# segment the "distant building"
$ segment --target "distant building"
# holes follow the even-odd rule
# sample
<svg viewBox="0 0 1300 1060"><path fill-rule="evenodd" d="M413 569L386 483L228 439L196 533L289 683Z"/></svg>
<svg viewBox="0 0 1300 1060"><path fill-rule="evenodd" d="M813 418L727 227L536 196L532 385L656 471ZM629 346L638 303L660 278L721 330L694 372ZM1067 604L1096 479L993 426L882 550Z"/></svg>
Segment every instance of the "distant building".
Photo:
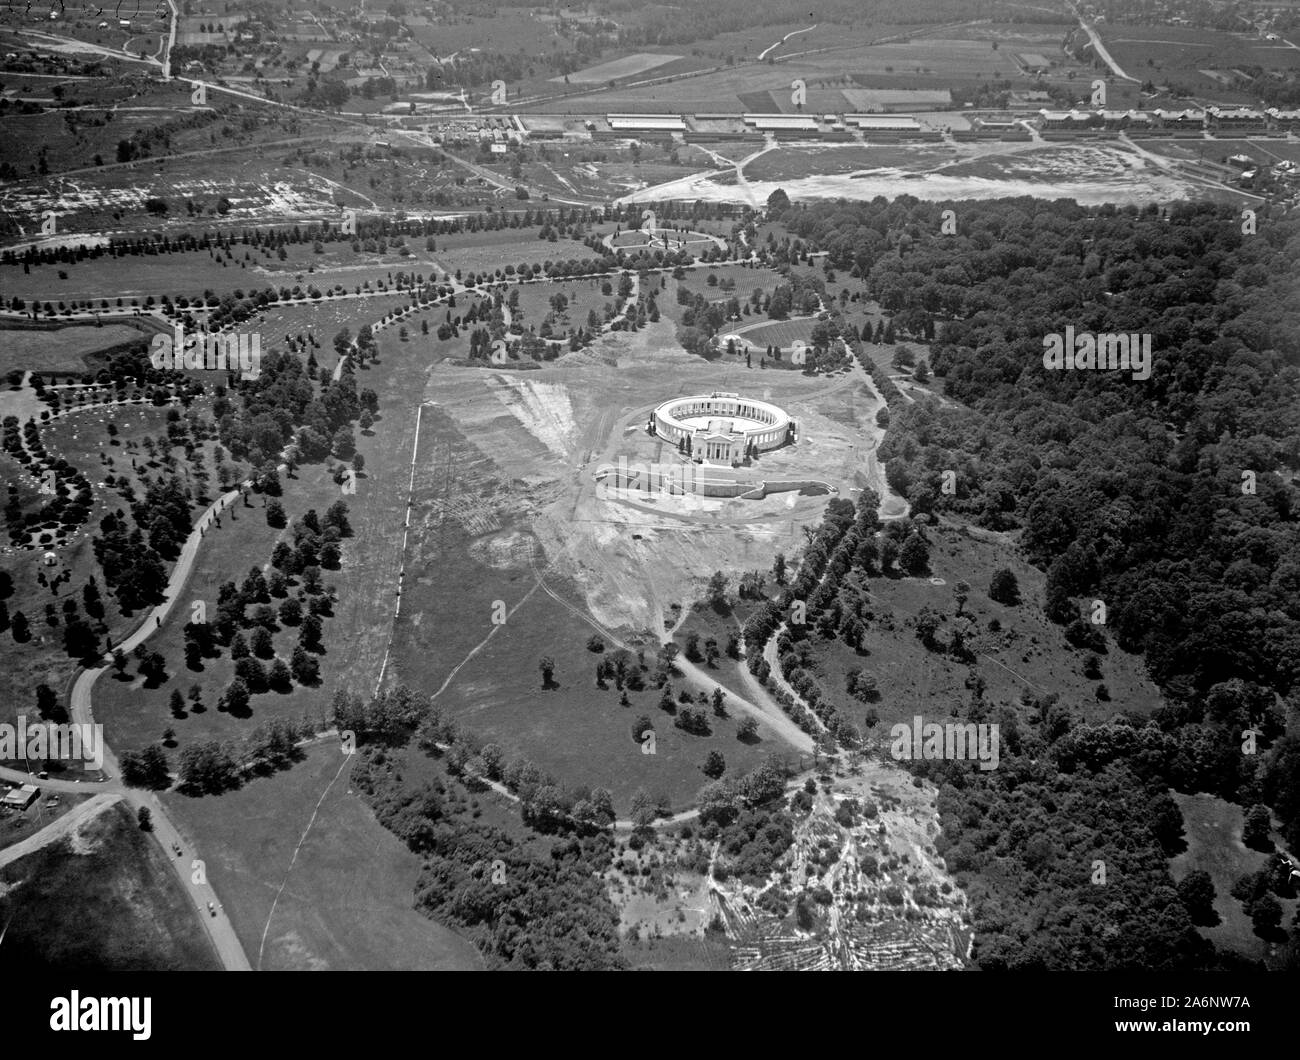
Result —
<svg viewBox="0 0 1300 1060"><path fill-rule="evenodd" d="M39 794L39 788L31 783L11 788L0 800L0 806L21 811L26 809L35 801Z"/></svg>
<svg viewBox="0 0 1300 1060"><path fill-rule="evenodd" d="M1209 107L1206 112L1208 124L1215 128L1262 128L1267 120L1264 112L1248 108L1236 108L1230 109L1215 107Z"/></svg>
<svg viewBox="0 0 1300 1060"><path fill-rule="evenodd" d="M819 131L819 124L814 116L771 114L754 114L743 114L743 120L746 125L758 131L802 131L815 132Z"/></svg>
<svg viewBox="0 0 1300 1060"><path fill-rule="evenodd" d="M1064 111L1041 109L1039 113L1043 127L1049 129L1074 129L1095 127L1101 122L1097 114L1093 112L1074 109Z"/></svg>
<svg viewBox="0 0 1300 1060"><path fill-rule="evenodd" d="M889 132L911 132L920 131L922 127L912 115L890 114L870 114L852 113L844 115L845 123L864 131Z"/></svg>
<svg viewBox="0 0 1300 1060"><path fill-rule="evenodd" d="M625 114L607 114L606 121L611 129L617 131L687 131L684 121L681 115Z"/></svg>
<svg viewBox="0 0 1300 1060"><path fill-rule="evenodd" d="M1203 128L1206 121L1206 112L1200 109L1168 110L1158 108L1153 113L1158 123L1164 128Z"/></svg>
<svg viewBox="0 0 1300 1060"><path fill-rule="evenodd" d="M1283 110L1274 106L1266 111L1270 124L1276 128L1289 129L1300 128L1300 109Z"/></svg>

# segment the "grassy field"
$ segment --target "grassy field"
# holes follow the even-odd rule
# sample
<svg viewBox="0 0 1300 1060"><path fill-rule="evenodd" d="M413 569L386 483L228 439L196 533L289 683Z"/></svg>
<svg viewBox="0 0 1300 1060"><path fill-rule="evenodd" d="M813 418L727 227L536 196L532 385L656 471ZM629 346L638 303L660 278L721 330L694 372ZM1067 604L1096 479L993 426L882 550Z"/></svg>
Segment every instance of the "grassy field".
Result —
<svg viewBox="0 0 1300 1060"><path fill-rule="evenodd" d="M523 12L509 9L489 17L468 14L460 15L454 20L441 20L411 27L412 37L439 55L448 55L462 48L483 47L485 40L491 40L493 49L504 52L526 51L535 54L540 50L548 51L562 43L547 27Z"/></svg>
<svg viewBox="0 0 1300 1060"><path fill-rule="evenodd" d="M1235 33L1179 26L1115 23L1102 26L1100 32L1108 50L1120 65L1133 76L1151 76L1152 69L1163 76L1184 83L1200 69L1229 70L1235 67L1257 66L1273 70L1290 70L1300 67L1300 53L1281 41L1266 41L1254 32Z"/></svg>
<svg viewBox="0 0 1300 1060"><path fill-rule="evenodd" d="M0 920L8 925L0 966L15 970L215 970L220 967L190 903L159 846L140 831L131 813L121 803L78 830L78 837L55 842L0 870Z"/></svg>
<svg viewBox="0 0 1300 1060"><path fill-rule="evenodd" d="M538 239L538 228L525 229L508 229L470 234L456 234L440 237L433 258L447 272L492 272L509 264L540 264L549 260L588 259L598 256L582 243L567 239L558 239L555 243Z"/></svg>
<svg viewBox="0 0 1300 1060"><path fill-rule="evenodd" d="M816 319L802 318L793 320L773 321L758 324L748 329L743 328L737 329L740 336L750 344L760 346L775 345L782 349L788 349L796 342L809 342Z"/></svg>
<svg viewBox="0 0 1300 1060"><path fill-rule="evenodd" d="M1241 903L1228 892L1242 875L1258 871L1269 858L1265 853L1247 848L1242 842L1243 808L1238 805L1205 793L1191 795L1175 792L1173 796L1182 811L1187 849L1170 860L1170 871L1176 883L1195 870L1208 871L1215 888L1214 908L1221 918L1217 926L1197 928L1201 934L1221 948L1248 958L1263 959L1269 953L1269 944L1254 933L1251 919L1244 911ZM1278 898L1283 910L1282 925L1291 925L1297 900Z"/></svg>
<svg viewBox="0 0 1300 1060"><path fill-rule="evenodd" d="M716 639L721 654L712 669L702 662L698 664L727 691L748 699L753 695L750 683L745 679L744 659L733 659L725 653L729 637L735 635L739 640L742 625L754 607L747 600L736 603L728 614L722 614L705 605L693 606L674 634L674 642L684 651L688 634L693 632L698 635L702 653L704 643L710 638ZM774 588L769 581L769 591Z"/></svg>
<svg viewBox="0 0 1300 1060"><path fill-rule="evenodd" d="M321 244L333 249L329 254L314 255L311 243L291 245L285 261L257 253L255 247L232 247L233 259L214 257L204 250L160 255L89 259L77 264L35 265L25 274L21 265L0 265L0 283L8 296L53 303L90 300L97 309L105 298L114 307L120 297L126 306L151 296L199 298L207 291L259 290L315 286L323 291L341 285L346 292L391 281L396 272L432 274L434 256L425 253L422 243L411 247L413 256L356 254L345 244Z"/></svg>
<svg viewBox="0 0 1300 1060"><path fill-rule="evenodd" d="M728 299L734 295L743 304L757 288L770 295L781 282L782 278L776 271L764 268L754 268L737 264L689 270L681 280L675 281L677 285L693 294L699 293L709 300ZM675 313L679 310L674 297L664 297L672 291L669 285L658 297L661 310ZM764 317L745 317L742 323L755 323ZM718 285L710 285L707 280L708 275L715 275L718 279ZM667 282L670 286L674 282L670 277Z"/></svg>
<svg viewBox="0 0 1300 1060"><path fill-rule="evenodd" d="M1300 162L1300 144L1283 140L1271 140L1264 142L1253 140L1217 138L1213 140L1186 139L1172 140L1149 139L1134 141L1142 148L1180 160L1203 160L1223 164L1230 155L1247 155L1257 163L1269 165L1285 160Z"/></svg>
<svg viewBox="0 0 1300 1060"><path fill-rule="evenodd" d="M349 503L353 536L343 541L341 570L323 572L324 582L339 589L334 617L323 620L322 684L315 688L296 685L289 694L267 692L253 696L251 718L237 719L212 708L234 673L228 654L204 661L202 671L190 671L183 663L183 626L189 619L190 601L201 600L214 610L218 586L227 579L241 579L252 565L266 565L276 541L291 534L266 526L261 497L252 498L253 507L232 509L235 522L225 516L201 549L182 598L186 606L176 608L150 645L168 660L168 679L157 687L145 688L137 675L122 681L107 675L96 687L96 719L111 725L113 746L121 751L156 741L167 726L174 728L180 748L190 740L235 738L269 716L324 716L335 687L349 687L365 693L372 691L382 666L394 603L418 397L430 362L463 354L463 340L442 341L419 334L419 313L406 320L412 337L404 344L394 326L378 333L380 360L358 371L358 388L373 387L380 397L380 417L369 434L356 431L357 448L366 458L366 468ZM315 352L323 366L333 366L332 336L346 323L353 331L404 299L382 297L341 302L315 310L308 306L270 309L262 326L273 335L313 332L323 348ZM294 479L283 477L282 503L291 522L311 507L320 512L342 496L323 463L301 467ZM186 691L198 683L206 710L173 720L167 706L172 690ZM296 641L296 630L284 627L273 636L278 654L287 659ZM446 310L429 310L431 327Z"/></svg>
<svg viewBox="0 0 1300 1060"><path fill-rule="evenodd" d="M1101 659L1102 678L1111 699L1100 701L1095 692L1098 682L1084 677L1081 666L1087 653L1067 645L1059 628L1048 621L1039 608L1044 575L1020 561L1009 540L968 537L947 526L931 528L931 575L919 578L875 577L867 583L876 617L870 624L861 654L839 641L812 636L814 671L825 696L860 724L868 708L845 692L844 673L853 666L876 678L881 697L870 705L877 712L882 728L915 715L964 716L971 694L965 684L971 668L954 661L949 655L926 650L906 621L928 605L945 617L936 639L946 644L957 621L953 586L961 579L972 585L963 613L967 619L967 642L977 654L973 667L986 682L984 697L989 705L1016 705L1023 695L1059 694L1060 702L1090 721L1102 721L1121 710L1147 714L1160 704L1159 692L1145 675L1141 659L1113 647ZM1022 604L1010 608L989 599L986 592L991 574L1001 566L1011 567L1019 582ZM987 628L995 617L1002 628L998 633Z"/></svg>
<svg viewBox="0 0 1300 1060"><path fill-rule="evenodd" d="M321 346L314 351L319 364L332 370L338 359L332 341L342 328L348 327L354 337L362 325L374 323L387 314L410 304L410 298L407 294L391 295L384 294L370 297L321 301L308 304L278 305L269 307L255 319L269 347L282 348L284 336L312 336ZM359 387L371 386L377 390L373 383L359 381L369 377L361 375L358 383Z"/></svg>
<svg viewBox="0 0 1300 1060"><path fill-rule="evenodd" d="M563 315L551 323L555 333L562 334L570 328L586 328L588 313L594 310L602 320L605 306L614 304L615 295L605 296L600 289L600 281L586 280L573 280L563 283L528 284L510 288L519 292L518 308L512 312L510 331L518 331L531 325L539 329L542 322L552 311L549 300L558 293L568 297L568 305Z"/></svg>
<svg viewBox="0 0 1300 1060"><path fill-rule="evenodd" d="M764 181L802 178L818 174L844 173L883 168L903 168L915 171L923 170L955 157L951 148L940 145L859 145L855 144L794 149L781 147L764 153L744 167L747 179Z"/></svg>
<svg viewBox="0 0 1300 1060"><path fill-rule="evenodd" d="M305 760L286 772L255 780L242 789L216 798L190 799L169 793L163 799L205 857L211 882L221 896L254 970L468 970L481 966L473 944L418 914L411 905L420 860L377 822L364 802L349 790L349 768L335 741L313 747Z"/></svg>
<svg viewBox="0 0 1300 1060"><path fill-rule="evenodd" d="M141 331L124 324L111 324L100 327L89 325L70 325L48 329L0 327L0 376L14 369L24 370L81 372L88 368L86 357L97 352L141 337Z"/></svg>
<svg viewBox="0 0 1300 1060"><path fill-rule="evenodd" d="M183 661L183 627L189 621L194 604L201 601L215 615L218 587L226 580L240 581L252 566L266 566L277 539L292 538L288 529L278 531L266 525L260 495L247 507L235 506L207 536L179 604L148 645L167 659L167 679L158 685L147 684L131 664L121 678L110 672L95 687L95 716L111 734L110 741L119 752L159 741L163 728L173 727L179 747L205 739L231 739L271 716L301 717L305 712L323 716L329 698L321 689L296 685L287 695L270 691L253 696L251 718L236 718L215 709L216 701L234 677L234 664L226 651L220 657L202 660L200 670L190 670ZM282 501L291 521L313 506L320 513L341 494L320 464L300 469L298 482L290 482ZM323 619L325 651L320 657L322 676L332 685L342 675L333 650L346 645L356 634L335 617ZM185 696L192 685L199 685L205 710L176 719L169 713L168 702L173 689ZM296 628L280 627L273 637L277 654L287 662L299 635ZM340 611L350 604L351 592L340 592ZM335 584L337 572L323 571L325 585ZM345 539L343 563L351 562L350 541ZM365 479L359 479L358 498L366 489Z"/></svg>
<svg viewBox="0 0 1300 1060"><path fill-rule="evenodd" d="M818 113L852 111L857 108L838 89L860 87L868 79L874 87L920 88L945 87L955 80L996 80L1021 78L1021 70L1010 51L992 49L988 42L956 39L948 40L923 38L900 43L830 47L809 35L795 36L773 54L797 56L774 67L768 64L747 63L675 81L636 88L616 88L586 96L606 111L663 112L675 111L724 112L737 110L796 113L789 82L798 77L807 84L806 111ZM737 45L764 50L791 30L808 27L809 21L781 30L771 26L739 37L729 34ZM552 111L571 108L572 101L557 100L541 108Z"/></svg>
<svg viewBox="0 0 1300 1060"><path fill-rule="evenodd" d="M479 736L499 743L508 754L522 754L567 783L609 787L621 813L638 787L668 794L675 806L684 806L706 780L699 768L709 750L721 750L731 772L745 771L776 745L765 731L758 743L747 745L735 739L736 718L711 719L712 736L686 735L658 707L659 691L629 692L630 706L620 707L618 691L595 688L596 655L585 647L595 630L536 586L533 565L544 571L546 562L532 536L515 525L519 502L506 496L496 468L470 447L444 416L427 410L424 416L401 616L395 627L390 669L394 678L430 694L442 691L437 699ZM642 755L630 732L633 719L643 713L655 720L657 755ZM543 690L537 664L542 654L554 657L556 689ZM571 605L581 609L581 594L553 575L546 584ZM493 624L494 604L499 599L508 617L504 624Z"/></svg>
<svg viewBox="0 0 1300 1060"><path fill-rule="evenodd" d="M650 73L657 68L681 59L681 55L638 52L597 64L574 72L566 77L555 78L551 80L580 85L590 84L599 85L611 81L631 78L640 75L654 76Z"/></svg>
<svg viewBox="0 0 1300 1060"><path fill-rule="evenodd" d="M67 413L42 428L42 440L51 455L64 456L90 479L94 498L90 518L79 533L57 550L58 562L53 568L40 565L40 551L0 549L0 567L13 577L14 594L5 601L11 615L21 610L31 623L32 639L19 645L7 631L2 635L7 666L0 668L0 720L8 721L19 712L34 713L33 688L43 682L62 694L78 665L62 648L62 626L50 627L43 616L47 602L59 607L65 597L76 595L80 607L80 592L93 574L98 579L108 635L117 644L139 625L139 614L122 613L99 572L91 544L92 533L107 510L121 510L129 515L129 507L116 490L102 485L104 475L126 476L139 495L142 474L153 474L159 469L138 446L146 435L158 439L166 437L166 408L130 405L111 410L97 409ZM196 497L195 514L203 505L199 482L190 480ZM106 435L106 423L117 424L116 445ZM47 582L68 572L60 587L52 590ZM176 469L188 473L194 468L181 458ZM17 469L18 465L4 457L0 465ZM205 412L204 398L194 408ZM201 451L210 451L212 442L206 442ZM172 455L183 456L183 450L175 448ZM38 581L44 573L47 585Z"/></svg>

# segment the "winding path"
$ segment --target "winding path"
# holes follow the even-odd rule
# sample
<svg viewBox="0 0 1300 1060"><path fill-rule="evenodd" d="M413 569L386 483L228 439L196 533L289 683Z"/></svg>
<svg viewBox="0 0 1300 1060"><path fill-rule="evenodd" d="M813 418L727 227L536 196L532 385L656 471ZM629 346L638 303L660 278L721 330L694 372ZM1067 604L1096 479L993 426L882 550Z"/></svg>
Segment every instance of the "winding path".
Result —
<svg viewBox="0 0 1300 1060"><path fill-rule="evenodd" d="M758 61L763 61L772 52L787 42L791 37L809 32L817 28L819 24L815 22L813 25L805 28L793 31L787 34L779 41L770 46L758 55Z"/></svg>
<svg viewBox="0 0 1300 1060"><path fill-rule="evenodd" d="M113 800L124 798L132 808L149 807L153 820L153 837L162 846L184 890L194 904L198 917L224 967L228 970L250 970L246 954L205 873L199 873L194 855L157 794L126 787L120 780L120 768L116 754L104 742L102 772L111 779L96 781L39 780L40 787L58 791L111 793ZM243 495L241 490L233 490L219 497L200 517L185 542L163 593L163 600L147 613L134 633L116 647L126 653L149 640L176 604L192 569L201 541L217 516ZM91 695L94 684L110 667L111 656L105 656L105 665L81 670L73 686L69 705L72 723L94 724ZM0 778L26 784L33 781L32 774L0 767ZM191 853L190 860L174 855L175 848Z"/></svg>

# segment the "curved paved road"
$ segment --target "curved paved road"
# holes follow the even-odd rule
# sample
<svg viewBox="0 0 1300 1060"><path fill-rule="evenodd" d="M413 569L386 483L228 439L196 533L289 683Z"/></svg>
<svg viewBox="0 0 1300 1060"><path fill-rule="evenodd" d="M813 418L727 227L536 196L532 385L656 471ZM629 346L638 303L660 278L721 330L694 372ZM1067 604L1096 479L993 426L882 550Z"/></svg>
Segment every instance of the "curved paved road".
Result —
<svg viewBox="0 0 1300 1060"><path fill-rule="evenodd" d="M120 768L116 756L105 742L103 746L103 774L110 779L99 781L36 780L37 784L51 790L75 792L94 791L114 799L123 798L136 810L147 805L153 817L153 835L167 854L185 892L189 895L201 922L226 970L251 970L244 950L210 883L195 881L194 851L190 850L157 794L128 788L120 782ZM117 647L128 653L155 633L175 605L193 567L201 541L216 517L243 494L239 489L224 493L205 511L186 540L163 593L163 601L149 611L139 628ZM81 724L93 724L91 693L96 680L110 668L107 656L105 665L81 671L70 696L71 721ZM0 767L0 778L24 783L33 782L32 774ZM177 846L184 852L179 859L174 852ZM209 911L209 902L217 909L215 916Z"/></svg>
<svg viewBox="0 0 1300 1060"><path fill-rule="evenodd" d="M149 806L153 819L153 835L167 853L184 889L189 895L213 946L227 970L250 970L250 964L241 944L210 883L195 881L192 854L156 793L124 788L125 797L132 807ZM139 628L117 647L128 654L155 633L177 602L191 571L203 538L217 516L243 495L241 490L232 490L219 497L203 514L186 540L163 593L163 601L149 611ZM93 723L91 692L95 683L110 667L105 665L81 671L73 687L70 700L70 712L74 723ZM117 758L105 742L104 747L104 772L110 776L121 776ZM177 858L174 853L175 846L190 855ZM216 916L209 911L209 902L216 910Z"/></svg>

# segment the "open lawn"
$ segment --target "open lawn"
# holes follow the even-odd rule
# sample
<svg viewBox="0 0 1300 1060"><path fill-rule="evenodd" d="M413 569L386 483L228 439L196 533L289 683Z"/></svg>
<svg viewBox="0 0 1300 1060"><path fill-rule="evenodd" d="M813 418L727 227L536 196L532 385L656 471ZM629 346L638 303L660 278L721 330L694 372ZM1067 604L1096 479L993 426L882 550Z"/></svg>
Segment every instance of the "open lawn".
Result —
<svg viewBox="0 0 1300 1060"><path fill-rule="evenodd" d="M550 298L562 293L569 301L564 313L552 320L552 328L557 335L562 335L572 328L586 327L589 312L594 311L602 320L606 305L614 305L615 295L605 296L601 290L600 281L584 280L572 280L562 283L530 284L519 285L509 290L518 292L518 306L511 314L510 331L519 331L530 326L540 329L542 323L552 312Z"/></svg>
<svg viewBox="0 0 1300 1060"><path fill-rule="evenodd" d="M80 372L88 369L87 356L123 343L141 338L141 332L125 324L111 324L100 327L89 325L72 325L47 329L7 327L0 328L0 375L15 369L45 372L58 371Z"/></svg>
<svg viewBox="0 0 1300 1060"><path fill-rule="evenodd" d="M0 870L0 922L7 924L0 966L12 970L215 970L220 966L185 894L159 846L139 829L130 811L122 803L82 826L74 836L50 844Z"/></svg>
<svg viewBox="0 0 1300 1060"><path fill-rule="evenodd" d="M659 708L661 691L648 684L644 690L629 692L629 705L621 706L612 682L607 690L595 688L594 673L600 655L585 648L593 629L543 593L534 593L478 655L466 664L439 700L479 736L500 744L508 754L522 754L567 783L607 787L613 792L617 811L627 813L632 794L640 787L653 794L667 792L675 810L687 807L700 787L709 780L700 769L709 750L721 751L730 774L739 775L756 766L768 752L785 750L785 746L765 731L755 743L745 744L736 738L737 712L726 718L714 717L710 708L689 704L708 713L711 735L690 735L673 726L673 716ZM633 721L643 713L652 719L656 734L656 754L646 755L630 733ZM543 690L536 659L548 654L556 661L554 687ZM686 686L680 679L672 683L675 696ZM555 589L567 597L562 582Z"/></svg>
<svg viewBox="0 0 1300 1060"><path fill-rule="evenodd" d="M1247 848L1242 841L1243 807L1206 793L1188 794L1174 792L1173 796L1183 814L1187 849L1170 860L1170 873L1177 883L1190 872L1200 870L1209 872L1215 889L1214 907L1220 918L1218 925L1197 929L1218 947L1248 958L1265 959L1271 946L1254 932L1250 917L1244 911L1241 902L1229 893L1240 876L1258 871L1269 858L1265 853ZM1282 925L1291 925L1297 900L1277 898L1283 909Z"/></svg>
<svg viewBox="0 0 1300 1060"><path fill-rule="evenodd" d="M494 272L508 264L512 265L543 263L547 261L594 258L599 256L580 242L569 239L558 239L554 242L538 239L539 228L503 229L498 231L454 234L438 238L437 251L430 256L447 272Z"/></svg>
<svg viewBox="0 0 1300 1060"><path fill-rule="evenodd" d="M254 780L238 791L194 800L171 793L163 797L184 833L204 853L210 880L219 894L255 970L467 970L481 967L477 950L468 940L418 914L413 907L413 891L421 862L403 843L377 823L363 799L349 791L350 764L334 740L312 746L304 760L285 772Z"/></svg>

